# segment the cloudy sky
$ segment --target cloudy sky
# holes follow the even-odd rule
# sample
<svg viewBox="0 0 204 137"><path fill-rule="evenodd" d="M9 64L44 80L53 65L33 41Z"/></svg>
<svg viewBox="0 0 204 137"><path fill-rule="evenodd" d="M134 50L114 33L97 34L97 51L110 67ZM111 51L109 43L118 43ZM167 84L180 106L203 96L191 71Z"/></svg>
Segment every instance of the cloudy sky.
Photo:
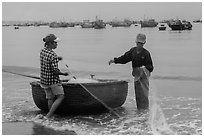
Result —
<svg viewBox="0 0 204 137"><path fill-rule="evenodd" d="M85 19L94 20L97 15L101 19L105 21L110 21L115 19L120 20L127 18L135 20L141 20L150 18L154 18L158 21L165 19L174 19L178 18L179 19L192 21L198 19L202 19L202 2L160 2L162 3L156 2L94 2L75 2L77 3L69 2L24 2L26 3L20 2L15 3L13 2L2 2L2 20L7 21L15 20L16 21L29 20L40 21L38 20L47 21L81 21Z"/></svg>

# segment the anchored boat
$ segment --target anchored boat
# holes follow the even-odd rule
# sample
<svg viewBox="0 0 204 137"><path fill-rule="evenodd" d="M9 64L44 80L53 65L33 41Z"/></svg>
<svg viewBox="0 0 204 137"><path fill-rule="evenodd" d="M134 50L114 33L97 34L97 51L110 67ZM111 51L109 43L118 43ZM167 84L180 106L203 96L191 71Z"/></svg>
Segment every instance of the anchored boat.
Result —
<svg viewBox="0 0 204 137"><path fill-rule="evenodd" d="M96 17L96 21L94 21L94 29L102 29L106 27L106 24L107 23L103 22L103 20L97 18L97 15Z"/></svg>
<svg viewBox="0 0 204 137"><path fill-rule="evenodd" d="M84 20L82 24L81 25L82 28L93 28L94 27L93 23L92 23L88 20Z"/></svg>
<svg viewBox="0 0 204 137"><path fill-rule="evenodd" d="M158 21L157 23L154 19L150 19L148 20L140 21L141 25L141 28L146 27L156 27L158 25Z"/></svg>
<svg viewBox="0 0 204 137"><path fill-rule="evenodd" d="M111 108L115 108L119 107L123 105L126 99L128 90L128 83L127 81L119 80L105 80L97 79L96 78L97 82L78 83L74 83L64 82L62 84L64 89L65 95L65 97L63 101L59 107L56 111L56 113L70 114L83 113L97 113L105 111L107 109L101 102L94 98L91 94L92 94L102 101L106 105ZM32 89L32 93L33 99L37 107L42 110L47 111L48 111L48 107L47 102L44 91L41 87L39 81L35 81L31 83L30 82ZM89 92L86 91L83 87L84 86Z"/></svg>
<svg viewBox="0 0 204 137"><path fill-rule="evenodd" d="M125 19L124 21L119 21L115 20L117 21L113 21L109 24L113 27L130 27L132 24L133 23L129 20Z"/></svg>
<svg viewBox="0 0 204 137"><path fill-rule="evenodd" d="M162 23L161 24L160 23L158 27L160 31L166 30L166 25Z"/></svg>
<svg viewBox="0 0 204 137"><path fill-rule="evenodd" d="M192 24L188 21L174 20L173 20L168 23L169 27L173 30L191 30L192 28Z"/></svg>

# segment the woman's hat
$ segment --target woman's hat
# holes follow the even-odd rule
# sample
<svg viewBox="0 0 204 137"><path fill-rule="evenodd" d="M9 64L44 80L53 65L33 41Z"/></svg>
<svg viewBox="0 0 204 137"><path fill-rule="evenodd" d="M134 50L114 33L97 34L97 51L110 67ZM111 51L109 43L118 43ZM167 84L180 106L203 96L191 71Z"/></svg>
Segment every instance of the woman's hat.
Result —
<svg viewBox="0 0 204 137"><path fill-rule="evenodd" d="M136 42L139 42L144 44L146 41L146 35L141 33L139 33L136 38Z"/></svg>
<svg viewBox="0 0 204 137"><path fill-rule="evenodd" d="M46 42L59 42L61 40L53 34L48 34L44 39L43 37L43 41Z"/></svg>

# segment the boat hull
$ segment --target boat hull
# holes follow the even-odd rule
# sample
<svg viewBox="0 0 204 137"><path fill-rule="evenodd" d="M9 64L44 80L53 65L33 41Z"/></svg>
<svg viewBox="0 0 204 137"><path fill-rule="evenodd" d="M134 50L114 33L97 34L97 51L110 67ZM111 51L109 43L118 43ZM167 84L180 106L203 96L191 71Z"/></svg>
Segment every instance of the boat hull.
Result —
<svg viewBox="0 0 204 137"><path fill-rule="evenodd" d="M160 31L165 30L166 30L166 27L159 27L159 29Z"/></svg>
<svg viewBox="0 0 204 137"><path fill-rule="evenodd" d="M156 22L154 22L156 21L152 19L150 20L144 21L140 21L141 25L141 28L146 27L155 27L159 24Z"/></svg>
<svg viewBox="0 0 204 137"><path fill-rule="evenodd" d="M132 23L118 22L112 22L111 25L113 27L129 27L133 24Z"/></svg>
<svg viewBox="0 0 204 137"><path fill-rule="evenodd" d="M65 95L65 97L63 101L59 107L56 111L56 113L70 114L83 113L96 113L103 112L107 110L100 102L87 92L89 91L90 92L104 103L109 107L111 108L115 108L119 107L123 105L126 99L128 90L128 82L124 81L110 80L99 80L99 82L97 83L83 83L82 85L86 87L87 91L78 83L64 83L62 84L64 89ZM44 91L41 87L39 83L40 82L32 82L31 84L30 82L32 89L32 93L33 99L35 103L38 108L44 111L48 111L48 107L47 102Z"/></svg>
<svg viewBox="0 0 204 137"><path fill-rule="evenodd" d="M92 28L95 27L91 24L82 24L81 27L84 28Z"/></svg>
<svg viewBox="0 0 204 137"><path fill-rule="evenodd" d="M184 30L184 26L182 25L170 25L170 28L173 30Z"/></svg>
<svg viewBox="0 0 204 137"><path fill-rule="evenodd" d="M168 23L169 27L173 30L191 30L192 28L192 24L190 22L186 21L181 22L180 20L175 20L177 21L173 21Z"/></svg>

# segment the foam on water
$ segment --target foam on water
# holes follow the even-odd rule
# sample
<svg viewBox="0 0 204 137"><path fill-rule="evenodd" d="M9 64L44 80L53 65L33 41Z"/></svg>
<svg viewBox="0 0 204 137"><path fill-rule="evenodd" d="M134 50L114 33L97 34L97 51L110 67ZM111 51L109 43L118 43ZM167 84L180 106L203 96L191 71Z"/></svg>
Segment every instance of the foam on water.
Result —
<svg viewBox="0 0 204 137"><path fill-rule="evenodd" d="M159 105L159 101L157 97L157 91L156 86L154 83L153 85L152 78L149 83L149 89L151 105L150 106L149 118L149 122L151 129L154 135L155 134L160 134L158 135L165 134L175 134L169 127L167 123L163 112L160 106ZM148 83L144 83L140 81L140 78L137 78L137 81L139 81L141 85L141 86L145 91L145 87L147 87ZM143 69L145 77L149 77L148 73L147 73L146 69Z"/></svg>
<svg viewBox="0 0 204 137"><path fill-rule="evenodd" d="M141 115L136 114L135 117L128 119L124 117L122 117L118 119L111 118L110 115L102 118L103 119L96 119L92 117L81 116L70 119L65 119L58 121L55 119L46 120L38 119L34 119L33 121L47 127L52 128L55 130L61 131L72 130L76 132L76 134L81 135L108 135L113 134L117 135L126 134L151 134L148 125L147 115L145 115L139 114Z"/></svg>
<svg viewBox="0 0 204 137"><path fill-rule="evenodd" d="M107 113L94 116L95 115L79 116L61 116L55 115L52 119L48 120L38 119L34 119L39 112L34 111L29 114L17 114L15 117L12 111L7 111L7 113L3 113L3 117L8 120L12 122L13 121L23 122L27 121L28 122L32 121L45 127L51 128L56 131L73 131L79 135L140 135L165 134L172 134L170 135L176 134L169 128L171 127L172 129L180 134L198 134L202 133L201 126L197 125L202 122L198 120L189 120L189 122L182 121L182 122L178 119L175 119L182 115L175 115L174 114L175 118L169 118L173 123L167 124L166 120L162 110L160 106L156 104L150 106L150 111L148 112L141 113L137 111L132 112L129 114L124 113L120 118L116 118L112 117L110 113ZM43 129L41 132L43 133Z"/></svg>
<svg viewBox="0 0 204 137"><path fill-rule="evenodd" d="M158 91L152 79L150 79L150 112L137 112L135 105L135 99L131 92L134 92L133 89L129 89L129 95L123 107L119 110L117 110L121 117L117 118L113 117L110 113L106 113L97 115L75 116L60 116L56 115L53 119L47 120L40 120L33 121L38 124L52 129L56 131L73 131L79 135L141 135L164 134L202 134L202 115L201 99L189 97L161 96L161 99L157 94ZM4 82L3 89L5 101L2 106L2 122L29 122L39 114L44 114L34 104L32 99L29 85L27 85L28 81L22 82L24 79L22 80L18 78L19 82L14 85L9 82L9 83ZM45 131L41 130L41 134ZM5 84L9 84L8 86Z"/></svg>
<svg viewBox="0 0 204 137"><path fill-rule="evenodd" d="M177 134L171 130L167 122L166 123L166 119L162 110L159 104L159 99L157 98L157 94L156 94L157 92L156 87L153 83L151 79L150 86L150 94L151 92L150 99L151 103L149 119L150 126L152 130L153 134L160 134L158 135L165 134L174 134L172 135Z"/></svg>

